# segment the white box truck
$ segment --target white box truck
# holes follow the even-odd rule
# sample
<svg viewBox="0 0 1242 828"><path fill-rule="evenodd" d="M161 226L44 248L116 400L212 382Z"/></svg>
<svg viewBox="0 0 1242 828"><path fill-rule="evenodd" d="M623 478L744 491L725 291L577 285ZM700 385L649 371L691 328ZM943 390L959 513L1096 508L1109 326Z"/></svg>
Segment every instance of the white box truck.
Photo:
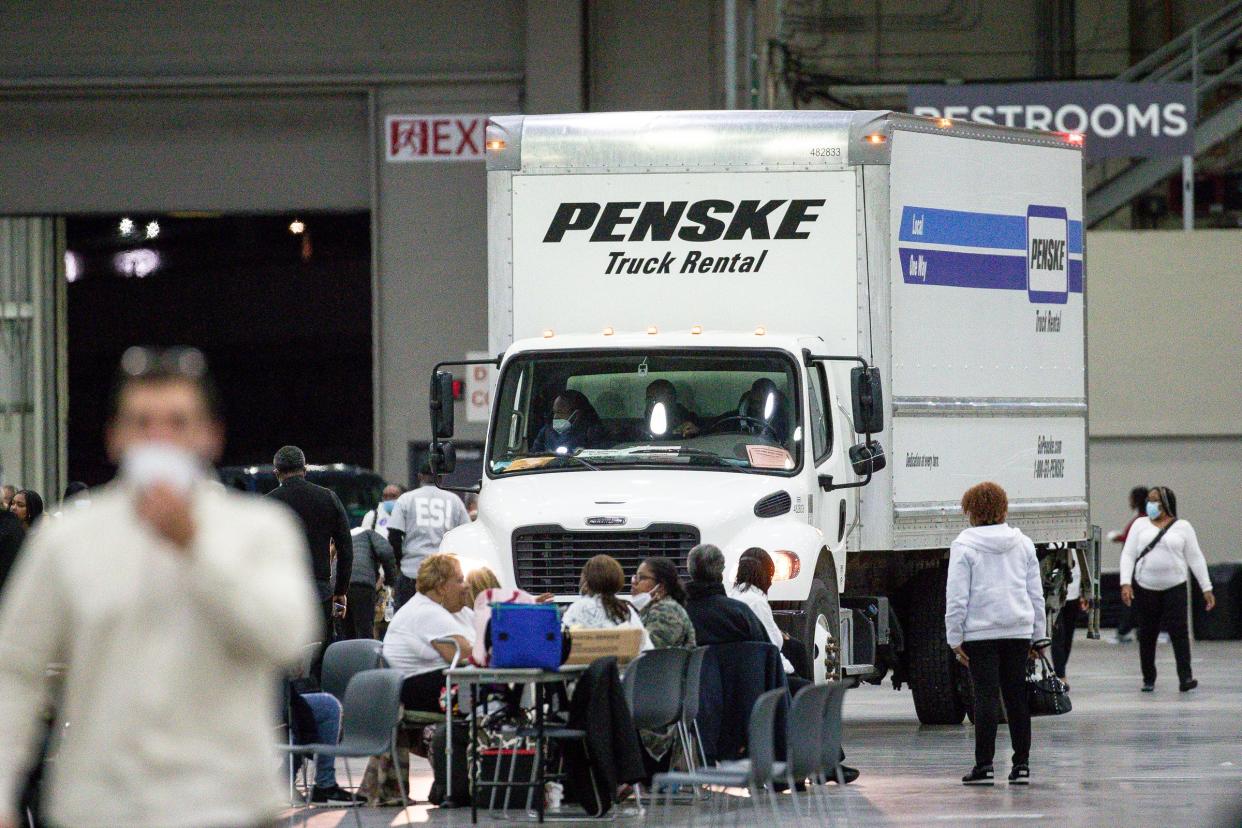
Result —
<svg viewBox="0 0 1242 828"><path fill-rule="evenodd" d="M947 548L964 524L959 497L973 483L994 479L1009 493L1011 519L1040 546L1051 612L1060 604L1073 550L1089 550L1081 150L1077 137L928 119L886 111L633 113L495 117L488 126L489 340L499 373L488 431L477 522L448 532L442 548L495 570L503 583L567 599L577 594L582 564L597 552L611 554L630 575L646 556L666 556L682 566L691 546L712 542L733 568L744 549L761 546L778 565L769 595L780 625L811 648L816 680L845 677L910 684L921 722L961 722L969 687L945 644L943 617ZM452 468L452 402L447 361L436 366L432 382L433 461L440 472Z"/></svg>

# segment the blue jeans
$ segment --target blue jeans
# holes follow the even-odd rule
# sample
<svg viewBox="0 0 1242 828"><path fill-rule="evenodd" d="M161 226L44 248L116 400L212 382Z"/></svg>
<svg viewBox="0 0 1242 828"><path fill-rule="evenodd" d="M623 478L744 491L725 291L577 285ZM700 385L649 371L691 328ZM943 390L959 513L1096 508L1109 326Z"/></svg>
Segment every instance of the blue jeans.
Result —
<svg viewBox="0 0 1242 828"><path fill-rule="evenodd" d="M301 695L313 712L316 724L315 743L336 744L339 740L341 720L341 703L329 693L308 693ZM334 758L321 756L316 763L314 784L316 788L330 788L337 785ZM296 774L304 757L295 757L294 770Z"/></svg>

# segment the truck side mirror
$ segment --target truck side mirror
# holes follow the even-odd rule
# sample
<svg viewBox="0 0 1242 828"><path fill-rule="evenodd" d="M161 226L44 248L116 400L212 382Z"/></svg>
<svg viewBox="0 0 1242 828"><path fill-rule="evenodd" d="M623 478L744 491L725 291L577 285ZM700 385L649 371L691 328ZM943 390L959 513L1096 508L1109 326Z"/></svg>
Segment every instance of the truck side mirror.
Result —
<svg viewBox="0 0 1242 828"><path fill-rule="evenodd" d="M849 449L849 456L854 472L860 476L873 475L886 468L886 458L882 447L876 440L858 444Z"/></svg>
<svg viewBox="0 0 1242 828"><path fill-rule="evenodd" d="M456 453L455 448L451 442L440 442L431 444L428 454L428 462L433 474L440 475L452 474L456 466Z"/></svg>
<svg viewBox="0 0 1242 828"><path fill-rule="evenodd" d="M448 438L454 435L454 418L453 379L452 373L444 371L437 371L433 376L431 384L429 401L432 431L435 438Z"/></svg>
<svg viewBox="0 0 1242 828"><path fill-rule="evenodd" d="M870 367L866 368L860 366L851 369L851 385L854 428L857 433L864 434L880 433L884 430L882 389L879 368Z"/></svg>

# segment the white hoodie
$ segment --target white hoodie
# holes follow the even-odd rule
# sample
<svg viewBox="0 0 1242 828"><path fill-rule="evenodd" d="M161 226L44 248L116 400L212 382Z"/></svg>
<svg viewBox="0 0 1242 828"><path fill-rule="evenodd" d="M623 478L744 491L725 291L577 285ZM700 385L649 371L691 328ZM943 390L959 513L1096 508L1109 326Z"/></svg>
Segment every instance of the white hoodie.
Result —
<svg viewBox="0 0 1242 828"><path fill-rule="evenodd" d="M946 637L950 647L957 647L964 641L999 639L1043 639L1046 633L1045 608L1040 570L1033 543L1018 529L1005 524L971 527L961 532L951 546L946 595Z"/></svg>

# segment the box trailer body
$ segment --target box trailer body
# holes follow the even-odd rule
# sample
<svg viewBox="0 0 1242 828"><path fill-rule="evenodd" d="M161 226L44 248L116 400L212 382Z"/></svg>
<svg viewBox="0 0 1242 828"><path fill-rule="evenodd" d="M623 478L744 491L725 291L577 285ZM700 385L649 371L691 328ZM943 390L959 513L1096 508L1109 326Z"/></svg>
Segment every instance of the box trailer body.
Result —
<svg viewBox="0 0 1242 828"><path fill-rule="evenodd" d="M911 683L924 721L960 719L961 699L935 702L953 688L917 686L954 682L952 659L941 669L944 632L926 629L936 608L919 595L942 586L946 549L964 525L959 498L972 483L993 479L1009 492L1011 520L1042 547L1086 547L1089 540L1081 147L1064 136L919 118L886 112L670 112L497 117L488 125L489 343L501 370L480 491L480 522L448 534L443 548L493 566L505 582L536 589L557 555L573 577L588 551L640 552L680 554L691 540L719 545L732 571L742 550L756 545L778 556L778 577L769 594L781 623L812 646L818 677L884 675ZM553 426L555 396L569 389L588 400L599 425L591 440L562 456L534 450L540 432ZM881 376L884 434L860 437L851 384L865 363ZM653 433L651 384L664 379L679 394L668 422L693 419L687 431ZM888 468L871 474L851 460L851 445L885 446ZM1067 551L1048 567L1053 588L1067 575ZM755 408L756 388L767 394L767 410Z"/></svg>

